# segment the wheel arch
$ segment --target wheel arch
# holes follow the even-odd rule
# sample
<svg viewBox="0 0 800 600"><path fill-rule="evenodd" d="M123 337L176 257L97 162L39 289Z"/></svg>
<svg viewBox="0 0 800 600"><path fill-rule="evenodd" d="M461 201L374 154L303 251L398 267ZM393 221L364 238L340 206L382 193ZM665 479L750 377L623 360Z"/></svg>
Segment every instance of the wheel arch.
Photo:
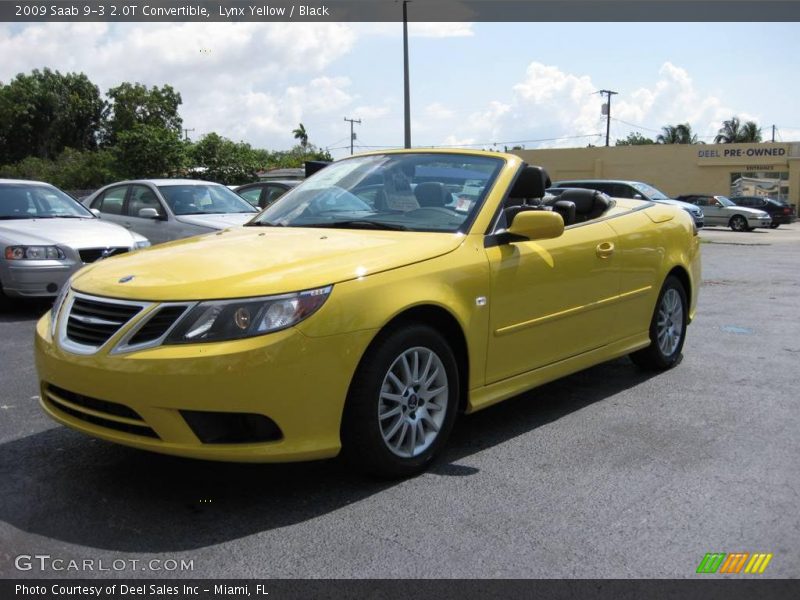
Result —
<svg viewBox="0 0 800 600"><path fill-rule="evenodd" d="M462 327L457 318L448 309L436 304L421 304L406 308L394 316L377 331L360 358L356 372L360 369L362 365L376 343L388 332L412 323L420 323L428 326L440 333L451 347L458 367L459 383L459 411L463 412L467 406L469 379L469 353L466 336Z"/></svg>

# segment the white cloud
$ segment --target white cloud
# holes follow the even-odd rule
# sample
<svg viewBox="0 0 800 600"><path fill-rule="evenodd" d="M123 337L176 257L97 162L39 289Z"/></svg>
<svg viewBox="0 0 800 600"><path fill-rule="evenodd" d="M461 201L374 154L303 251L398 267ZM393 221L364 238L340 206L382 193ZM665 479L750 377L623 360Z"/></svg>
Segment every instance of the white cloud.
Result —
<svg viewBox="0 0 800 600"><path fill-rule="evenodd" d="M352 102L348 78L327 76L323 71L352 50L356 37L351 25L331 23L163 23L110 25L105 23L68 24L49 23L12 29L8 26L0 27L0 81L7 81L17 74L46 66L64 72L83 72L104 91L125 81L154 85L170 84L182 94L181 114L187 127L195 129L193 137L212 130L232 139L244 139L253 144L273 148L288 147L294 143L290 130L314 114L324 118ZM309 127L314 143L314 127Z"/></svg>
<svg viewBox="0 0 800 600"><path fill-rule="evenodd" d="M498 99L488 102L485 109L470 112L468 117L453 122L438 118L437 112L453 112L452 108L440 103L429 104L417 117L426 138L437 134L436 143L477 143L482 144L523 142L528 147L569 147L601 142L605 134L605 118L600 111L605 98L597 94L599 88L588 73L570 73L554 65L531 62L518 82L510 85L505 100ZM652 82L632 91L620 91L612 100L612 140L626 137L629 132L637 130L654 139L662 125L689 122L696 133L711 142L723 120L736 114L743 120L759 120L757 116L744 112L699 88L685 68L665 62L654 75ZM621 121L641 126L633 127Z"/></svg>

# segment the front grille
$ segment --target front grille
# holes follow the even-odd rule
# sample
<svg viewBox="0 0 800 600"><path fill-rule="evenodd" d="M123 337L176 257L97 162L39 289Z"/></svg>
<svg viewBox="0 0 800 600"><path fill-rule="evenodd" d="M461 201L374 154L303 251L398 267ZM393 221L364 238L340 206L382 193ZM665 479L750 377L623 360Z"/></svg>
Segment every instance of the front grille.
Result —
<svg viewBox="0 0 800 600"><path fill-rule="evenodd" d="M96 347L102 346L108 340L124 325L132 318L141 311L142 307L137 305L115 303L98 300L92 300L79 296L74 299L68 318L66 330L67 337L72 341L79 344Z"/></svg>
<svg viewBox="0 0 800 600"><path fill-rule="evenodd" d="M148 426L137 412L125 405L86 396L48 384L45 389L45 400L50 407L88 423L126 433L159 439L159 437L153 429Z"/></svg>
<svg viewBox="0 0 800 600"><path fill-rule="evenodd" d="M82 263L89 263L94 262L102 258L106 258L113 255L117 255L125 253L129 251L129 248L123 247L116 247L112 248L96 248L82 249L78 250Z"/></svg>
<svg viewBox="0 0 800 600"><path fill-rule="evenodd" d="M128 342L128 345L135 345L142 344L154 341L163 336L182 314L186 310L187 306L164 306L157 311L131 338Z"/></svg>

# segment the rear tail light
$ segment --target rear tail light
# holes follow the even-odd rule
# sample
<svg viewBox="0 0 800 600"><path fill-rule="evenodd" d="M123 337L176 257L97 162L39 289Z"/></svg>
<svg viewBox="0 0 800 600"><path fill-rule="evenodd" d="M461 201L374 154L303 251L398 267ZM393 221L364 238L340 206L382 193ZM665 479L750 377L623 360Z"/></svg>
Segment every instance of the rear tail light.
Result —
<svg viewBox="0 0 800 600"><path fill-rule="evenodd" d="M783 213L786 214L791 214L791 209L789 207L785 207L783 210Z"/></svg>

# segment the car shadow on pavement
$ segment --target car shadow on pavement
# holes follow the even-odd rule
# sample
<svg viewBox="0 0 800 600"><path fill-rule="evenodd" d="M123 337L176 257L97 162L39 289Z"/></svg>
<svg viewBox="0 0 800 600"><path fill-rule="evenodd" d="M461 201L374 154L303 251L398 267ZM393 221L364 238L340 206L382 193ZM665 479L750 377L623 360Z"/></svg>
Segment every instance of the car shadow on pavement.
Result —
<svg viewBox="0 0 800 600"><path fill-rule="evenodd" d="M53 306L53 298L45 298L12 299L0 297L0 322L14 322L29 321L32 319L37 319L46 313Z"/></svg>
<svg viewBox="0 0 800 600"><path fill-rule="evenodd" d="M271 465L218 463L177 458L140 451L92 439L61 426L0 444L0 519L25 532L81 546L124 552L160 553L193 550L269 530L311 520L391 488L396 482L372 480L352 472L341 460ZM536 389L458 421L447 449L429 471L433 476L471 476L478 470L457 462L594 404L605 400L653 376L638 370L626 359L617 359Z"/></svg>

